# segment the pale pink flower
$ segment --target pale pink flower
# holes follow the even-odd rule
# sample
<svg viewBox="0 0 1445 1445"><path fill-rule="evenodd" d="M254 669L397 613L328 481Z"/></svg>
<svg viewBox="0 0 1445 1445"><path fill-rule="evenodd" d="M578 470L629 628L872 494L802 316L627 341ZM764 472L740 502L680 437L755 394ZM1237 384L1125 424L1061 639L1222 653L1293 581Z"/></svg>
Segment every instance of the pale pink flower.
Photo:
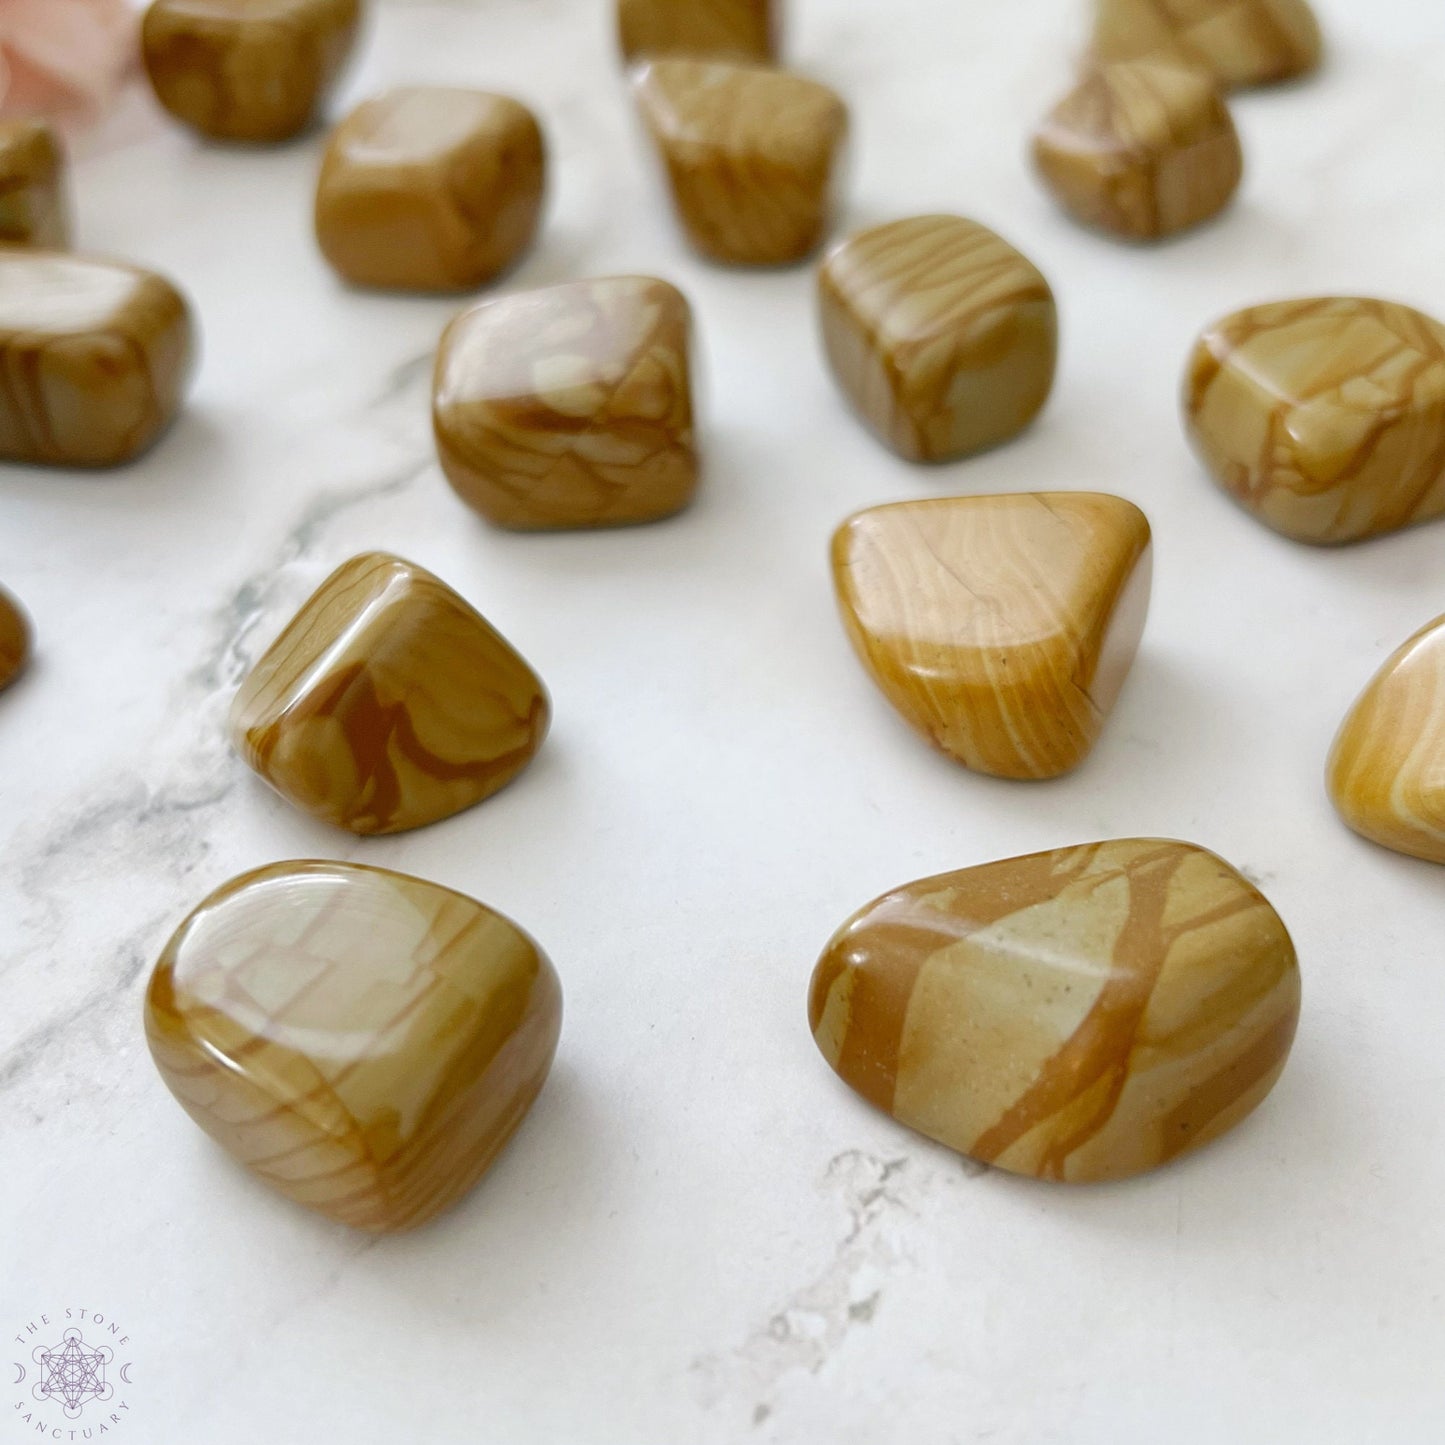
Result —
<svg viewBox="0 0 1445 1445"><path fill-rule="evenodd" d="M0 116L40 115L72 126L94 120L114 98L137 57L138 18L130 0L0 0Z"/></svg>

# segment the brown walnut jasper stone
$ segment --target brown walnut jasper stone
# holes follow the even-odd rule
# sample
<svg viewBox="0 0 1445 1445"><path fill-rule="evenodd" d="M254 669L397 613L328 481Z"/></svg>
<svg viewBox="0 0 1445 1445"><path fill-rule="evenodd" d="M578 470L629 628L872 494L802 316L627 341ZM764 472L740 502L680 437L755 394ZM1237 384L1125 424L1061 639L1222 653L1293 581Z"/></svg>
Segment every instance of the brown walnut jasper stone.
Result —
<svg viewBox="0 0 1445 1445"><path fill-rule="evenodd" d="M1206 329L1193 350L1184 386L1185 425L1197 451L1219 484L1265 524L1296 540L1317 544L1347 543L1400 529L1445 514L1445 327L1410 307L1368 298L1335 297L1271 303L1233 313Z"/></svg>
<svg viewBox="0 0 1445 1445"><path fill-rule="evenodd" d="M457 1203L486 1172L524 1117L547 1077L560 1031L563 997L548 957L527 934L498 913L450 889L390 871L339 862L277 863L231 881L202 902L170 939L151 976L144 1007L147 1042L162 1079L193 1120L262 1181L290 1199L344 1224L375 1233L414 1229Z"/></svg>
<svg viewBox="0 0 1445 1445"><path fill-rule="evenodd" d="M70 243L70 221L66 185L66 163L63 149L53 127L39 118L0 121L0 243L64 250Z"/></svg>
<svg viewBox="0 0 1445 1445"><path fill-rule="evenodd" d="M512 265L530 244L536 232L544 200L546 160L543 135L533 114L515 99L478 91L441 87L405 87L361 104L332 132L323 161L315 204L316 235L323 254L340 275L358 285L430 291L466 289L481 285Z"/></svg>
<svg viewBox="0 0 1445 1445"><path fill-rule="evenodd" d="M362 18L361 0L152 0L142 25L142 54L156 97L167 111L202 134L215 139L246 142L278 142L298 134L313 122L354 46Z"/></svg>
<svg viewBox="0 0 1445 1445"><path fill-rule="evenodd" d="M23 671L28 661L31 647L31 638L28 620L17 601L0 587L0 691L14 682Z"/></svg>
<svg viewBox="0 0 1445 1445"><path fill-rule="evenodd" d="M527 767L549 728L550 705L541 681L514 649L452 589L421 567L384 553L367 553L349 560L323 583L255 666L237 693L230 716L233 745L246 762L281 795L314 817L359 834L393 833L438 821L488 798Z"/></svg>
<svg viewBox="0 0 1445 1445"><path fill-rule="evenodd" d="M679 54L711 58L768 62L775 58L778 46L776 0L617 0L618 33L623 56L629 61L654 55Z"/></svg>
<svg viewBox="0 0 1445 1445"><path fill-rule="evenodd" d="M1058 105L1034 135L1034 165L1057 200L1082 223L1134 240L1153 240L1185 230L1219 213L1235 195L1242 173L1242 153L1229 108L1206 74L1172 63L1142 62L1108 65L1089 75Z"/></svg>
<svg viewBox="0 0 1445 1445"><path fill-rule="evenodd" d="M0 248L0 459L74 467L109 466L130 460L146 449L171 422L181 403L192 368L194 330L187 302L167 280L139 268L57 252Z"/></svg>
<svg viewBox="0 0 1445 1445"><path fill-rule="evenodd" d="M1295 1032L1301 995L1295 952L1283 923L1257 889L1215 855L1185 842L1129 839L1030 855L926 879L899 889L866 906L833 937L814 971L809 1001L809 1023L824 1058L855 1091L897 1120L966 1155L1017 1174L1074 1183L1119 1179L1147 1171L1227 1132L1264 1100L1282 1070Z"/></svg>

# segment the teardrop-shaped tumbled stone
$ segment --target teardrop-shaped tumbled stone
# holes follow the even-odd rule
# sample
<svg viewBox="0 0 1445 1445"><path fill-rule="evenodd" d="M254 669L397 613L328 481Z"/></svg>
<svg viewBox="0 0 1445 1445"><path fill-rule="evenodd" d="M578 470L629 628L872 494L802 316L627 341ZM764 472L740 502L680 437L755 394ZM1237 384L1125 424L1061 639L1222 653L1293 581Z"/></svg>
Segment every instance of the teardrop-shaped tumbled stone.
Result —
<svg viewBox="0 0 1445 1445"><path fill-rule="evenodd" d="M1337 811L1356 832L1393 850L1438 863L1445 863L1445 619L1442 615L1417 633L1390 657L1354 705L1337 736L1328 762L1327 785Z"/></svg>
<svg viewBox="0 0 1445 1445"><path fill-rule="evenodd" d="M1146 617L1151 581L1150 528L1141 510L1119 497L1089 493L1042 493L999 496L945 498L885 505L856 514L837 531L832 544L833 573L843 620L861 661L894 707L924 736L969 768L1007 778L1036 779L1054 777L1076 766L1092 747L1132 665Z"/></svg>
<svg viewBox="0 0 1445 1445"><path fill-rule="evenodd" d="M415 1228L457 1202L482 1176L523 1118L546 1079L560 1033L561 993L555 971L537 944L503 916L448 888L385 870L337 862L279 863L234 879L203 901L168 942L150 979L144 1014L149 1047L166 1084L193 1119L226 1150L284 1196L343 1223L376 1232Z"/></svg>
<svg viewBox="0 0 1445 1445"><path fill-rule="evenodd" d="M25 667L30 652L30 628L25 615L19 605L4 589L0 587L0 689L3 689L16 679Z"/></svg>
<svg viewBox="0 0 1445 1445"><path fill-rule="evenodd" d="M1279 917L1258 890L1214 854L1181 842L1134 838L1036 854L929 878L889 893L860 911L832 938L812 976L809 1023L828 1064L858 1093L899 1121L972 1158L1021 1174L1077 1183L1139 1174L1223 1134L1262 1102L1283 1068L1296 1029L1300 992L1295 950Z"/></svg>

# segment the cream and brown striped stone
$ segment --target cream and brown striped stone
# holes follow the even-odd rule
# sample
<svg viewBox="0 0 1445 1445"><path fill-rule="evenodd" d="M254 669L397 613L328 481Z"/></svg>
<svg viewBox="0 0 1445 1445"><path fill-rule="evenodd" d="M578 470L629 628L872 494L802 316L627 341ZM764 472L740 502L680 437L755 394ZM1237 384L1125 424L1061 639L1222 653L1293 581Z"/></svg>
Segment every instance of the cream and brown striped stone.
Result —
<svg viewBox="0 0 1445 1445"><path fill-rule="evenodd" d="M0 588L0 691L14 682L23 671L28 661L31 648L31 630L25 614L19 604L4 588Z"/></svg>
<svg viewBox="0 0 1445 1445"><path fill-rule="evenodd" d="M630 61L657 55L678 54L720 59L770 61L777 55L779 27L776 8L782 0L617 0L618 35L623 56Z"/></svg>
<svg viewBox="0 0 1445 1445"><path fill-rule="evenodd" d="M1097 0L1092 51L1103 62L1149 58L1170 60L1199 67L1229 89L1292 79L1318 68L1323 45L1319 25L1307 0Z"/></svg>
<svg viewBox="0 0 1445 1445"><path fill-rule="evenodd" d="M63 148L53 127L39 117L0 121L0 243L64 250L70 243L69 203L66 188L66 163Z"/></svg>
<svg viewBox="0 0 1445 1445"><path fill-rule="evenodd" d="M545 1082L559 1038L562 1002L558 977L539 945L503 916L448 888L389 871L345 862L278 863L234 879L204 900L168 942L150 978L145 1007L146 1038L163 1081L194 1121L263 1182L301 1205L362 1231L387 1232L416 1228L457 1203L482 1177L517 1128Z"/></svg>
<svg viewBox="0 0 1445 1445"><path fill-rule="evenodd" d="M676 210L692 244L704 257L732 265L780 265L804 259L822 243L831 218L835 175L848 124L846 105L831 89L812 80L772 68L668 58L642 67L635 80L635 93L665 165Z"/></svg>
<svg viewBox="0 0 1445 1445"><path fill-rule="evenodd" d="M1396 851L1437 863L1445 863L1445 619L1442 615L1420 630L1389 658L1353 706L1335 740L1327 766L1327 787L1336 809L1347 824L1363 836Z"/></svg>
<svg viewBox="0 0 1445 1445"><path fill-rule="evenodd" d="M443 336L436 363L433 400L434 429L443 470L460 497L495 525L520 529L591 528L652 521L679 511L693 496L698 474L691 389L691 311L683 295L665 281L644 277L618 277L569 283L487 301L455 319Z"/></svg>
<svg viewBox="0 0 1445 1445"><path fill-rule="evenodd" d="M1049 284L1032 264L998 235L974 222L945 214L894 222L862 232L841 243L827 257L819 273L820 318L825 349L836 378L861 418L884 443L909 460L944 462L1008 440L1025 428L1042 408L1052 386L1057 352L1057 312Z"/></svg>
<svg viewBox="0 0 1445 1445"><path fill-rule="evenodd" d="M192 368L194 330L188 306L178 291L162 277L134 267L49 251L0 249L0 459L78 467L114 465L132 459L154 442L178 411Z"/></svg>
<svg viewBox="0 0 1445 1445"><path fill-rule="evenodd" d="M1150 61L1103 66L1088 75L1054 110L1033 137L1034 165L1057 200L1082 223L1134 240L1152 240L1185 230L1219 213L1235 195L1242 173L1242 152L1229 108L1206 73L1172 63Z"/></svg>
<svg viewBox="0 0 1445 1445"><path fill-rule="evenodd" d="M1151 531L1142 511L1119 497L1088 492L926 499L871 508L848 519L832 539L833 576L843 621L856 652L876 684L903 718L938 748L973 770L1014 779L1050 779L1077 766L1092 748L1128 674L1143 630L1151 587Z"/></svg>
<svg viewBox="0 0 1445 1445"><path fill-rule="evenodd" d="M540 679L498 632L445 583L415 564L381 552L355 556L327 578L254 667L234 699L230 722L233 745L246 762L289 802L326 822L359 834L386 834L424 826L474 805L501 789L527 766L543 741L550 719L550 703Z"/></svg>
<svg viewBox="0 0 1445 1445"><path fill-rule="evenodd" d="M152 0L142 23L142 47L145 66L158 101L168 112L203 135L227 141L278 142L298 134L316 119L358 38L362 17L362 0Z"/></svg>
<svg viewBox="0 0 1445 1445"><path fill-rule="evenodd" d="M1404 305L1364 298L1324 298L1269 303L1231 314L1205 330L1192 353L1184 393L1186 428L1201 457L1220 485L1267 525L1296 540L1318 544L1347 543L1413 525L1445 513L1445 326Z"/></svg>
<svg viewBox="0 0 1445 1445"><path fill-rule="evenodd" d="M1296 1028L1301 990L1295 953L1285 926L1260 892L1220 858L1188 843L1131 839L1041 853L928 878L891 892L858 912L831 940L814 971L809 1000L809 1026L825 1059L852 1089L900 1122L970 1157L1008 1171L1057 1181L1090 1182L1135 1176L1199 1147L1237 1125L1265 1098L1283 1069Z"/></svg>

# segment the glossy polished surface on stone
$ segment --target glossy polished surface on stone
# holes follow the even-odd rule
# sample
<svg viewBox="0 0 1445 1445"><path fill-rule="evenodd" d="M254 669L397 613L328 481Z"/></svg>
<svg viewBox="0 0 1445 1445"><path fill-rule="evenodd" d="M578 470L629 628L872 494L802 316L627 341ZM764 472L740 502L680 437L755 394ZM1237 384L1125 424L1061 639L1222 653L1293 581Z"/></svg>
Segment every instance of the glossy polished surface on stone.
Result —
<svg viewBox="0 0 1445 1445"><path fill-rule="evenodd" d="M1037 854L928 878L885 895L856 914L831 941L814 971L809 1000L809 1025L828 1064L859 1094L906 1125L974 1159L1018 1174L1080 1183L1125 1178L1152 1169L1227 1132L1264 1100L1282 1070L1296 1030L1301 990L1294 948L1282 921L1257 889L1221 859L1188 843L1132 838Z"/></svg>
<svg viewBox="0 0 1445 1445"><path fill-rule="evenodd" d="M1185 384L1185 425L1198 452L1218 482L1265 524L1296 540L1318 544L1347 543L1409 526L1445 513L1445 327L1407 306L1365 298L1324 298L1270 303L1234 313L1208 328L1195 346Z"/></svg>
<svg viewBox="0 0 1445 1445"><path fill-rule="evenodd" d="M1334 805L1345 822L1358 833L1392 850L1437 863L1445 863L1445 616L1425 626L1390 657L1353 706L1334 743L1327 766L1327 786Z"/></svg>
<svg viewBox="0 0 1445 1445"><path fill-rule="evenodd" d="M31 118L0 121L0 244L28 245L61 250L70 244L70 222L66 183L66 164L64 152L54 129L42 119Z"/></svg>
<svg viewBox="0 0 1445 1445"><path fill-rule="evenodd" d="M1131 239L1151 240L1183 231L1217 214L1233 198L1242 174L1242 151L1229 108L1207 75L1193 68L1153 61L1109 65L1092 72L1057 106L1034 136L1034 165L1057 200L1082 223Z"/></svg>
<svg viewBox="0 0 1445 1445"><path fill-rule="evenodd" d="M1096 0L1097 14L1093 42L1094 54L1103 61L1130 60L1144 57L1173 60L1200 67L1226 87L1235 88L1287 80L1317 69L1322 55L1321 31L1307 0Z"/></svg>
<svg viewBox="0 0 1445 1445"><path fill-rule="evenodd" d="M943 498L885 505L855 514L835 533L831 565L842 618L859 659L897 712L937 747L971 769L1008 779L1054 778L1078 765L1092 748L1128 674L1142 634L1148 607L1152 566L1149 524L1140 509L1116 496L1087 493L1037 493L1004 496Z"/></svg>
<svg viewBox="0 0 1445 1445"><path fill-rule="evenodd" d="M617 277L569 283L485 302L454 319L442 338L434 374L433 421L442 467L458 495L493 524L518 529L589 528L651 521L677 512L692 498L698 474L690 375L690 307L668 282L644 277Z"/></svg>
<svg viewBox="0 0 1445 1445"><path fill-rule="evenodd" d="M278 142L298 134L314 120L354 46L362 20L362 0L153 0L143 20L142 40L144 62L158 100L167 111L202 134L217 139L247 142Z"/></svg>
<svg viewBox="0 0 1445 1445"><path fill-rule="evenodd" d="M480 1179L521 1122L547 1077L560 1032L562 1001L557 975L537 944L503 916L448 888L393 872L340 862L278 863L234 879L207 898L171 937L151 976L145 1006L147 1042L165 1083L196 1123L262 1181L298 1203L345 1224L375 1233L413 1229L457 1203Z"/></svg>
<svg viewBox="0 0 1445 1445"><path fill-rule="evenodd" d="M368 553L350 559L325 581L254 667L234 699L230 721L233 744L248 764L284 798L320 819L359 834L395 833L441 820L494 794L526 767L542 743L551 716L548 696L539 678L498 632L446 584L420 567L386 553Z"/></svg>
<svg viewBox="0 0 1445 1445"><path fill-rule="evenodd" d="M187 302L163 277L129 266L56 252L0 249L0 459L78 467L115 465L139 455L161 434L179 408L191 372L194 332Z"/></svg>
<svg viewBox="0 0 1445 1445"><path fill-rule="evenodd" d="M995 233L972 221L940 214L895 222L856 234L829 253L819 274L820 316L825 349L834 374L860 417L886 445L909 460L942 461L961 457L1012 438L1034 419L1051 390L1057 351L1057 310L1047 281L1029 261Z"/></svg>
<svg viewBox="0 0 1445 1445"><path fill-rule="evenodd" d="M679 54L722 59L769 61L776 57L778 40L774 0L617 0L619 40L624 57L629 60L664 54Z"/></svg>
<svg viewBox="0 0 1445 1445"><path fill-rule="evenodd" d="M847 107L832 89L803 77L763 67L674 59L655 61L640 71L634 84L639 105L661 153L677 212L692 244L704 257L733 265L780 265L804 259L822 243L830 220L836 163L848 129Z"/></svg>
<svg viewBox="0 0 1445 1445"><path fill-rule="evenodd" d="M0 587L0 690L4 689L18 677L24 669L29 658L31 643L29 622L17 601Z"/></svg>
<svg viewBox="0 0 1445 1445"><path fill-rule="evenodd" d="M328 144L319 179L315 211L316 236L324 256L343 277L359 285L432 291L472 288L490 280L515 262L535 236L544 200L546 160L543 135L533 114L516 100L479 91L444 87L405 87L361 104L334 130Z"/></svg>

